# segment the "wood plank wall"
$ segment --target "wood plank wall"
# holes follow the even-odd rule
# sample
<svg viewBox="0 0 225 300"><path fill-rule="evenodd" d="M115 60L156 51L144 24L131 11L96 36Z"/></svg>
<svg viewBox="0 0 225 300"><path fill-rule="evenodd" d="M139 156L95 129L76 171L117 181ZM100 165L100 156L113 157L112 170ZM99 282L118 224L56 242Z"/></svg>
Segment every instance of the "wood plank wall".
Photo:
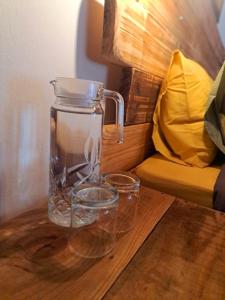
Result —
<svg viewBox="0 0 225 300"><path fill-rule="evenodd" d="M140 71L134 68L124 68L124 74L121 87L120 92L125 100L125 124L128 125L135 124L139 124L147 122L152 122L153 113L155 108L156 102L160 88L161 78L142 71Z"/></svg>
<svg viewBox="0 0 225 300"><path fill-rule="evenodd" d="M191 0L157 0L105 0L105 8L103 38L103 54L109 60L120 65L134 67L142 71L164 78L169 64L172 51L178 48L182 50L185 55L195 60L204 66L211 76L215 76L224 58L224 49L217 29L215 16L211 0L199 0L195 1Z"/></svg>
<svg viewBox="0 0 225 300"><path fill-rule="evenodd" d="M115 127L114 125L104 125L104 133L103 146L102 157L101 172L110 172L118 170L128 170L134 167L140 163L154 151L153 148L151 136L153 127L151 123L146 123L144 124L135 125L129 126L125 126L124 133L124 143L120 144L116 143L116 138L113 139Z"/></svg>

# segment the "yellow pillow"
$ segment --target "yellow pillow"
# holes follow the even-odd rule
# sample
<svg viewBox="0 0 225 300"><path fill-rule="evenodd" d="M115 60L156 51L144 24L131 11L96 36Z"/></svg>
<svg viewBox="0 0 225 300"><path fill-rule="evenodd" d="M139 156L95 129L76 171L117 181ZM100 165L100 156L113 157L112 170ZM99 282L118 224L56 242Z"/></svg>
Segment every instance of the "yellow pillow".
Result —
<svg viewBox="0 0 225 300"><path fill-rule="evenodd" d="M208 165L214 160L216 153L216 147L209 138L204 126L204 116L206 109L208 96L212 86L212 80L206 72L200 65L193 61L184 57L180 51L176 50L173 54L167 76L162 85L153 118L154 124L153 135L153 139L156 149L164 156L172 161L186 165L204 167Z"/></svg>

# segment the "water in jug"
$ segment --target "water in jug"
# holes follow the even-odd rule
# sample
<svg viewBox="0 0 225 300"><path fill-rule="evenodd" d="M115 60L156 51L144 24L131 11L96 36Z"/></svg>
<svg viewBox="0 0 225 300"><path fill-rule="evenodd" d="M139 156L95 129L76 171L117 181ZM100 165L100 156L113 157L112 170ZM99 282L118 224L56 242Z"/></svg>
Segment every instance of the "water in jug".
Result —
<svg viewBox="0 0 225 300"><path fill-rule="evenodd" d="M48 207L48 214L51 221L59 225L67 227L71 225L71 194L73 187L84 182L97 182L100 177L100 162L104 114L103 108L105 99L112 98L116 104L116 120L118 136L117 142L123 143L123 130L124 104L122 96L118 93L104 89L103 84L99 82L68 78L58 78L50 82L54 87L56 100L51 109L50 126L51 130L50 151L50 185Z"/></svg>

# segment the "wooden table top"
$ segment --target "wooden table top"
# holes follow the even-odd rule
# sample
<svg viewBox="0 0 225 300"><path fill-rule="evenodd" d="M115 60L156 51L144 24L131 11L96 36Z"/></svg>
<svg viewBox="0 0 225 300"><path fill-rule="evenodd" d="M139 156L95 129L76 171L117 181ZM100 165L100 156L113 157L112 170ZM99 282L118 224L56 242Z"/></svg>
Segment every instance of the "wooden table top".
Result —
<svg viewBox="0 0 225 300"><path fill-rule="evenodd" d="M135 299L153 300L180 299L184 300L197 299L207 299L220 300L225 299L225 214L205 208L180 200L175 200L164 216L144 244L104 298L104 300L115 299Z"/></svg>
<svg viewBox="0 0 225 300"><path fill-rule="evenodd" d="M84 300L102 299L106 300L115 299L143 299L147 300L170 299L225 299L225 214L189 203L144 187L141 192L137 225L131 232L119 237L115 252L101 259L82 259L75 256L70 250L67 244L67 229L58 227L50 223L47 218L46 209L36 210L25 214L0 227L0 300L41 299L69 299Z"/></svg>
<svg viewBox="0 0 225 300"><path fill-rule="evenodd" d="M0 227L0 300L40 299L41 300L49 299L78 300L84 299L85 300L102 299L107 292L128 264L172 203L175 198L147 188L142 188L136 227L128 233L118 238L117 245L114 253L99 259L86 259L80 258L74 255L69 248L67 242L68 229L56 226L48 221L47 214L47 208L32 211L28 212Z"/></svg>

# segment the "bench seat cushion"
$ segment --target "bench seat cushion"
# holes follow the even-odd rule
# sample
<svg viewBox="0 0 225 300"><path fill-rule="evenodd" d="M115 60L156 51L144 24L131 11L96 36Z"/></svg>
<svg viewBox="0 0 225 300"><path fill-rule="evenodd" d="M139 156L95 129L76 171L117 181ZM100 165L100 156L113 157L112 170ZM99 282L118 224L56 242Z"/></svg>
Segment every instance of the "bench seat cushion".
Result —
<svg viewBox="0 0 225 300"><path fill-rule="evenodd" d="M136 173L140 178L143 184L150 187L161 191L170 194L180 197L186 200L192 201L198 204L203 206L212 207L213 188L218 175L220 171L220 165L215 165L208 167L203 168L193 167L186 166L169 161L160 154L155 154L147 159L136 168Z"/></svg>

